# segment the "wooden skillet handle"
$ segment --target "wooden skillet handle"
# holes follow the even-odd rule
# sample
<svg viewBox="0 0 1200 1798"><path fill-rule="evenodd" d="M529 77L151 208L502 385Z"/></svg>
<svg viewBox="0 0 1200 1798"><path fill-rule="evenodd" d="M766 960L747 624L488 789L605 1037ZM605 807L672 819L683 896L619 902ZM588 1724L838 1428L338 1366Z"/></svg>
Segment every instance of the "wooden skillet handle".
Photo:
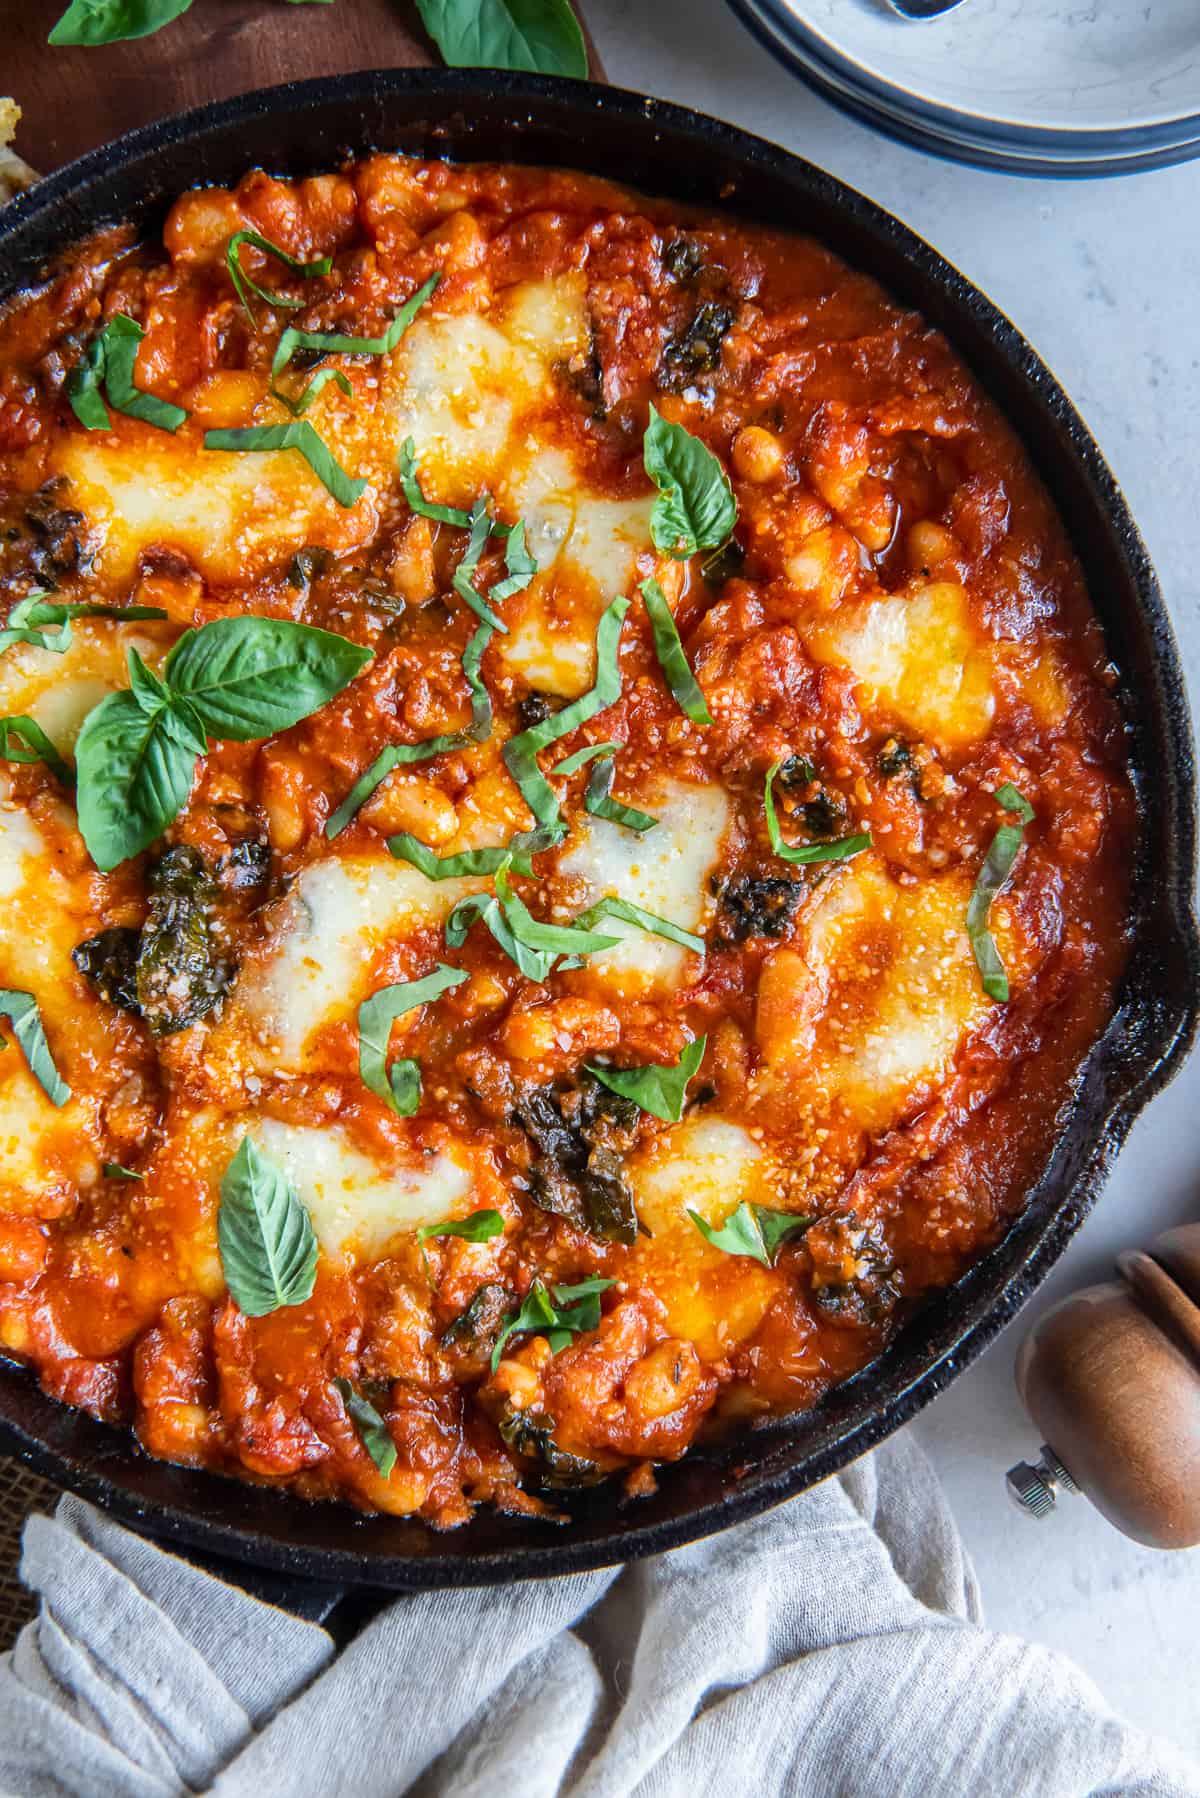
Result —
<svg viewBox="0 0 1200 1798"><path fill-rule="evenodd" d="M1141 1543L1160 1548L1183 1548L1200 1544L1200 1223L1171 1230L1155 1240L1147 1252L1131 1251L1118 1258L1119 1280L1074 1294L1045 1315L1024 1344L1015 1370L1019 1392L1048 1446L1038 1467L1021 1464L1007 1476L1014 1498L1036 1517L1052 1510L1058 1488L1082 1490L1115 1526Z"/></svg>
<svg viewBox="0 0 1200 1798"><path fill-rule="evenodd" d="M440 62L410 0L334 0L334 4L297 7L280 0L196 0L187 13L151 36L96 48L50 47L45 40L68 0L23 0L5 9L3 88L24 109L14 148L42 174L130 129L197 105L289 80L375 68L422 67ZM605 76L589 35L590 73L595 81Z"/></svg>

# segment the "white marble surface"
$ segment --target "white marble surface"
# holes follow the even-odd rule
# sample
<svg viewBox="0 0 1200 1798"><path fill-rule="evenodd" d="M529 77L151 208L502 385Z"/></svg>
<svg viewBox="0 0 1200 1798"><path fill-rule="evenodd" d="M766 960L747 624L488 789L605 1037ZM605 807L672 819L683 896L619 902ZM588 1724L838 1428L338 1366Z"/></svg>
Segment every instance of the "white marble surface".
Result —
<svg viewBox="0 0 1200 1798"><path fill-rule="evenodd" d="M588 0L587 11L612 80L720 115L807 156L901 215L995 299L1049 361L1093 428L1124 487L1162 577L1200 715L1200 509L1195 486L1200 454L1200 163L1118 179L1066 184L1009 177L946 164L889 143L841 116L779 68L717 0ZM1012 1388L1013 1359L1027 1323L1066 1289L1107 1276L1115 1253L1173 1223L1200 1217L1200 1053L1140 1119L1096 1210L1024 1317L913 1426L936 1460L979 1571L991 1623L1054 1645L1084 1664L1117 1709L1200 1753L1200 1704L1195 1685L1196 1620L1200 1612L1200 1551L1156 1555L1123 1539L1077 1498L1040 1526L1017 1515L1002 1491L1004 1469L1037 1445Z"/></svg>

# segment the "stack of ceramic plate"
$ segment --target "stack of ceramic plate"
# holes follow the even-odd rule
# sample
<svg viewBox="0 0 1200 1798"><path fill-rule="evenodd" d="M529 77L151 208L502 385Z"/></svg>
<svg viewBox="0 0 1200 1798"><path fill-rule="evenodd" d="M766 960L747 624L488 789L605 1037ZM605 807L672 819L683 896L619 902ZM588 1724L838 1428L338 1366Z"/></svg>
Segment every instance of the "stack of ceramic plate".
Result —
<svg viewBox="0 0 1200 1798"><path fill-rule="evenodd" d="M1020 173L1069 176L1109 175L1165 165L1200 154L1200 0L1079 0L969 0L934 21L903 20L884 0L729 0L734 9L783 63L842 108L905 142L948 157Z"/></svg>

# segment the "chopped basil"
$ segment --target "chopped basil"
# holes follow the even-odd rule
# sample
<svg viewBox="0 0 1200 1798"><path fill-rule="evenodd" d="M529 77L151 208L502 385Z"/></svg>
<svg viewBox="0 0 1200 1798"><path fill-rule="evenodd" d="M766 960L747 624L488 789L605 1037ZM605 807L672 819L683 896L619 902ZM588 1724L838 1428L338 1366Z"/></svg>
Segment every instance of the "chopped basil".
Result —
<svg viewBox="0 0 1200 1798"><path fill-rule="evenodd" d="M414 745L392 746L385 748L355 784L346 798L325 824L325 835L332 840L344 829L395 767L423 761L486 741L491 733L493 722L491 700L480 674L483 653L493 633L490 625L483 623L474 634L462 654L462 668L471 693L472 723L466 730L437 736Z"/></svg>
<svg viewBox="0 0 1200 1798"><path fill-rule="evenodd" d="M508 628L482 597L474 586L471 579L492 530L492 522L487 495L481 495L476 501L469 516L469 541L453 580L454 589L476 615L493 629L507 635Z"/></svg>
<svg viewBox="0 0 1200 1798"><path fill-rule="evenodd" d="M719 460L704 443L680 425L666 422L651 403L644 441L645 471L660 491L651 514L651 533L656 549L677 559L686 559L703 549L716 549L730 537L737 518L737 504L728 478Z"/></svg>
<svg viewBox="0 0 1200 1798"><path fill-rule="evenodd" d="M509 771L538 823L548 827L561 824L556 796L538 767L536 754L616 702L620 695L621 683L618 654L620 633L630 601L622 596L611 601L599 621L596 636L596 676L593 688L548 718L506 742L501 754Z"/></svg>
<svg viewBox="0 0 1200 1798"><path fill-rule="evenodd" d="M575 752L553 767L550 771L553 776L566 777L576 772L596 758L613 754L624 746L616 742L605 742L587 746Z"/></svg>
<svg viewBox="0 0 1200 1798"><path fill-rule="evenodd" d="M130 689L110 695L88 714L76 746L79 826L96 866L107 872L154 841L178 813L190 791L197 755L205 753L207 736L236 741L256 740L291 727L339 693L370 659L371 652L333 634L289 621L250 615L217 620L184 633L168 656L160 680L129 650Z"/></svg>
<svg viewBox="0 0 1200 1798"><path fill-rule="evenodd" d="M782 835L773 799L773 784L784 763L777 761L767 773L764 790L764 806L770 843L773 853L782 860L795 864L808 864L849 859L871 847L872 839L869 833L860 833L835 842L793 846L787 844Z"/></svg>
<svg viewBox="0 0 1200 1798"><path fill-rule="evenodd" d="M48 736L32 718L24 715L0 718L0 760L22 764L41 762L66 786L74 785L74 772L61 756Z"/></svg>
<svg viewBox="0 0 1200 1798"><path fill-rule="evenodd" d="M615 773L615 760L610 756L598 760L589 780L584 803L586 811L592 815L640 833L654 829L659 821L652 816L612 799L611 794Z"/></svg>
<svg viewBox="0 0 1200 1798"><path fill-rule="evenodd" d="M35 997L27 991L0 988L0 1017L7 1016L14 1036L24 1052L31 1073L55 1108L61 1108L71 1096L71 1089L59 1074L47 1041ZM0 1046L5 1040L0 1036Z"/></svg>
<svg viewBox="0 0 1200 1798"><path fill-rule="evenodd" d="M711 726L713 720L703 693L686 659L674 620L658 582L652 578L642 582L640 588L651 623L656 654L671 691L683 713L694 722Z"/></svg>
<svg viewBox="0 0 1200 1798"><path fill-rule="evenodd" d="M505 558L507 577L492 588L490 597L498 603L527 588L538 571L538 564L527 548L525 520L518 520L508 533L505 546Z"/></svg>
<svg viewBox="0 0 1200 1798"><path fill-rule="evenodd" d="M383 1418L367 1398L356 1391L349 1380L338 1376L332 1379L331 1384L341 1397L347 1413L354 1424L364 1447L383 1478L389 1478L397 1462L397 1449Z"/></svg>
<svg viewBox="0 0 1200 1798"><path fill-rule="evenodd" d="M707 1037L701 1036L685 1046L676 1064L647 1066L622 1070L587 1064L588 1071L610 1090L635 1102L643 1110L667 1122L679 1122L682 1116L687 1084L697 1071L705 1053Z"/></svg>
<svg viewBox="0 0 1200 1798"><path fill-rule="evenodd" d="M249 1136L244 1137L221 1182L218 1218L218 1244L223 1271L231 1296L246 1316L260 1316L307 1301L314 1289L319 1246L308 1214L282 1170L257 1148Z"/></svg>
<svg viewBox="0 0 1200 1798"><path fill-rule="evenodd" d="M764 1266L771 1266L781 1245L790 1235L807 1230L816 1221L814 1217L768 1208L743 1201L720 1229L712 1227L694 1210L688 1209L688 1216L699 1231L712 1246L730 1255L753 1258Z"/></svg>
<svg viewBox="0 0 1200 1798"><path fill-rule="evenodd" d="M607 916L635 925L650 934L657 935L701 955L705 953L704 939L663 918L629 902L614 896L609 896L600 900L575 920L577 926L588 927L595 921Z"/></svg>
<svg viewBox="0 0 1200 1798"><path fill-rule="evenodd" d="M587 79L587 50L580 25L569 0L416 0L422 23L450 66L506 69Z"/></svg>
<svg viewBox="0 0 1200 1798"><path fill-rule="evenodd" d="M488 1241L502 1234L504 1230L504 1218L498 1210L485 1208L474 1212L464 1219L457 1220L447 1219L437 1223L421 1226L416 1233L418 1243L422 1245L430 1239L450 1237L460 1238L473 1243Z"/></svg>
<svg viewBox="0 0 1200 1798"><path fill-rule="evenodd" d="M514 852L511 846L486 847L440 858L410 833L402 831L388 840L389 851L396 859L408 861L428 879L435 881L492 875L511 866L521 873L530 874L531 868L527 856Z"/></svg>
<svg viewBox="0 0 1200 1798"><path fill-rule="evenodd" d="M360 1004L358 1014L360 1075L365 1086L400 1116L413 1116L420 1101L420 1074L418 1064L412 1060L396 1061L389 1074L387 1061L391 1028L396 1018L421 1005L431 1002L469 978L466 973L439 964L436 971L418 980L397 983L382 989Z"/></svg>
<svg viewBox="0 0 1200 1798"><path fill-rule="evenodd" d="M352 398L354 393L353 385L343 371L328 367L319 370L295 400L273 385L269 388L272 396L284 404L294 417L303 417L324 389L332 380L346 398Z"/></svg>
<svg viewBox="0 0 1200 1798"><path fill-rule="evenodd" d="M534 919L518 896L511 889L505 865L495 869L496 895L473 895L459 901L449 915L445 928L446 942L452 947L461 947L473 923L480 920L507 955L529 979L541 982L547 980L560 956L568 956L570 966L581 966L581 958L616 945L617 938L595 934L576 925L562 927L546 924Z"/></svg>
<svg viewBox="0 0 1200 1798"><path fill-rule="evenodd" d="M125 1182L141 1182L146 1178L142 1173L132 1170L116 1162L105 1162L102 1166L102 1177Z"/></svg>
<svg viewBox="0 0 1200 1798"><path fill-rule="evenodd" d="M288 298L258 285L243 269L239 255L240 246L245 243L276 259L305 279L326 275L332 270L332 258L328 255L308 262L296 257L253 230L244 229L233 233L226 246L226 262L232 282L252 327L257 325L248 295L252 293L270 305L293 309L299 309L306 302Z"/></svg>
<svg viewBox="0 0 1200 1798"><path fill-rule="evenodd" d="M412 511L431 520L460 528L471 529L472 515L461 509L430 503L425 500L416 477L416 452L414 440L410 435L401 446L399 458L399 474L406 501Z"/></svg>
<svg viewBox="0 0 1200 1798"><path fill-rule="evenodd" d="M67 394L77 418L89 430L110 430L112 424L100 394L101 382L108 402L115 410L173 434L188 417L186 410L137 388L134 381L137 350L145 335L143 328L127 315L119 312L110 319L67 381Z"/></svg>
<svg viewBox="0 0 1200 1798"><path fill-rule="evenodd" d="M72 637L72 621L79 618L102 617L133 621L168 618L169 614L161 608L138 606L120 606L88 602L50 603L45 590L39 590L25 596L13 607L6 626L0 629L0 652L13 644L21 643L61 654L69 647ZM43 627L53 624L61 626L58 636L51 638Z"/></svg>
<svg viewBox="0 0 1200 1798"><path fill-rule="evenodd" d="M374 338L353 336L335 332L305 331L289 326L282 333L272 361L270 373L270 390L298 416L307 410L321 389L336 371L322 369L295 402L277 388L277 381L297 350L359 356L384 356L393 351L421 308L434 292L442 277L436 272L404 303L382 335ZM353 390L345 377L338 374L339 385L348 396Z"/></svg>
<svg viewBox="0 0 1200 1798"><path fill-rule="evenodd" d="M553 1300L540 1280L535 1281L519 1310L509 1317L492 1351L491 1370L496 1373L506 1343L513 1334L534 1332L546 1334L552 1353L558 1353L569 1344L572 1335L598 1329L601 1317L599 1294L614 1284L612 1279L594 1278L575 1285L557 1285L552 1288Z"/></svg>
<svg viewBox="0 0 1200 1798"><path fill-rule="evenodd" d="M305 459L314 473L338 504L347 509L355 505L368 484L365 478L352 478L347 474L309 421L302 418L289 424L208 430L203 438L205 450L250 453L295 450Z"/></svg>
<svg viewBox="0 0 1200 1798"><path fill-rule="evenodd" d="M988 923L991 906L1008 880L1021 846L1025 826L1035 819L1034 809L1012 783L1006 782L994 794L1004 809L1017 817L1018 823L1003 825L996 831L975 884L966 914L966 929L985 992L998 1003L1007 1003L1010 996L1008 977Z"/></svg>

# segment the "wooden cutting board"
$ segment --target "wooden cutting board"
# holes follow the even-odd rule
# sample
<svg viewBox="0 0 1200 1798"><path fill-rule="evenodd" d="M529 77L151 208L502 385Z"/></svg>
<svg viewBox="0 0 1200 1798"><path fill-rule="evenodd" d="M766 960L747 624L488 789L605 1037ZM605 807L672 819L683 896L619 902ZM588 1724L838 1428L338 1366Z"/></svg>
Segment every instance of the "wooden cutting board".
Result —
<svg viewBox="0 0 1200 1798"><path fill-rule="evenodd" d="M410 0L332 0L331 4L288 5L284 0L195 0L189 12L152 36L99 48L50 47L45 40L68 0L22 0L4 9L4 52L0 88L15 98L24 113L13 148L42 174L131 128L190 107L288 80L381 67L424 67L441 62ZM588 40L592 79L605 79L591 36Z"/></svg>

